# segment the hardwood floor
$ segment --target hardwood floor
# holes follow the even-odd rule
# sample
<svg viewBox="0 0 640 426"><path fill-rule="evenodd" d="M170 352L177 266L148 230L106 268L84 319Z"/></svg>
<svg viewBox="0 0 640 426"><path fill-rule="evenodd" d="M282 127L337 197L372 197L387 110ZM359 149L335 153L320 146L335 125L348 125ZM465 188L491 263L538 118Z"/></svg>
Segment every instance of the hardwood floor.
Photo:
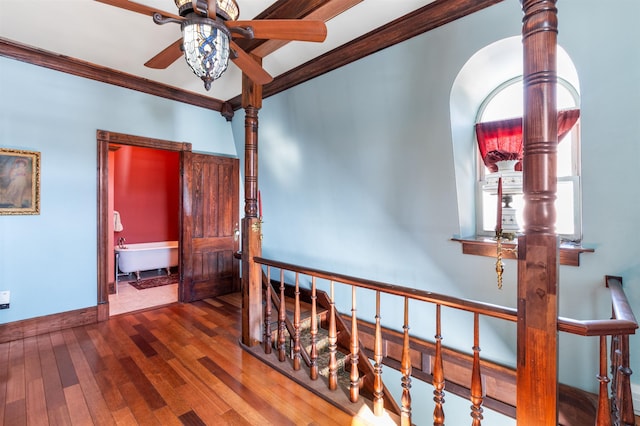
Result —
<svg viewBox="0 0 640 426"><path fill-rule="evenodd" d="M188 304L175 304L155 309L112 317L106 322L64 330L16 341L0 344L0 418L4 425L137 425L345 425L368 424L363 420L351 417L270 368L239 347L240 321L240 296L235 294Z"/></svg>

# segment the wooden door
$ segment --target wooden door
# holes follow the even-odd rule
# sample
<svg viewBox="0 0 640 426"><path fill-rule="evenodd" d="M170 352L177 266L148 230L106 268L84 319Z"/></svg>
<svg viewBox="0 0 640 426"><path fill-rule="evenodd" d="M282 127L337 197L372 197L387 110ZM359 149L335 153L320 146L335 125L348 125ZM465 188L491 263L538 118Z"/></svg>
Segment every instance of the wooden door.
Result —
<svg viewBox="0 0 640 426"><path fill-rule="evenodd" d="M190 302L239 290L239 260L234 257L239 248L238 228L239 208L239 159L184 152L182 164L183 176L182 201L182 228L180 245L181 255L181 273L182 287L180 293L180 302Z"/></svg>

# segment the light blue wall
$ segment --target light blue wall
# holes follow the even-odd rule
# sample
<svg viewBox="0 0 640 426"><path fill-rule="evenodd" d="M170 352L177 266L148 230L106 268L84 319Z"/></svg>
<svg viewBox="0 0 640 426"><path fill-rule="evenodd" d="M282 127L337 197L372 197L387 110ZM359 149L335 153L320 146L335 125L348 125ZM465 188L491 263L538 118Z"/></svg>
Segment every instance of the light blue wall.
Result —
<svg viewBox="0 0 640 426"><path fill-rule="evenodd" d="M0 57L0 147L41 152L41 214L32 216L0 216L0 290L11 290L11 308L0 311L0 323L4 323L97 305L97 236L96 223L97 171L96 133L98 129L181 142L191 142L194 150L236 156L231 127L217 112L187 105Z"/></svg>
<svg viewBox="0 0 640 426"><path fill-rule="evenodd" d="M516 262L507 260L504 290L496 290L494 259L461 254L461 246L449 239L460 231L450 120L450 92L456 75L473 53L495 41L520 34L522 14L518 1L507 1L351 64L265 100L259 115L259 183L264 204L263 256L346 274L509 306L516 307ZM560 315L578 319L608 319L610 308L608 294L603 285L603 275L622 275L635 312L640 314L640 252L638 248L640 200L640 119L640 52L637 46L640 30L634 20L640 11L640 4L634 0L619 0L615 6L594 0L567 0L559 2L559 41L577 66L582 91L582 156L585 244L595 247L596 253L581 255L581 267L560 267ZM593 391L597 390L597 339L561 335L560 380ZM482 328L482 356L514 364L514 327L494 323ZM444 343L469 350L473 343L469 335L468 316L450 314L452 321L443 321ZM420 307L412 307L412 333L433 336L432 314ZM632 336L632 381L640 383L640 341ZM400 303L389 302L382 318L389 324L399 325ZM241 156L244 125L241 110L233 120L234 135ZM360 296L359 311L373 321L371 294ZM389 311L395 309L397 318L389 318ZM585 22L599 23L596 30Z"/></svg>
<svg viewBox="0 0 640 426"><path fill-rule="evenodd" d="M582 256L581 268L563 268L561 272L561 289L560 308L562 315L578 318L590 318L600 305L601 319L610 316L610 308L594 300L606 300L607 292L602 289L602 277L607 274L621 276L634 313L640 318L640 248L638 244L640 217L640 144L640 121L637 117L640 112L640 54L637 40L640 40L640 28L633 16L640 13L640 3L632 0L624 0L606 4L592 0L584 2L574 0L566 2L566 10L559 15L560 23L567 27L559 32L559 40L573 60L580 77L581 87L581 117L584 241L597 249L595 253ZM640 385L640 335L631 336L631 368L635 373L630 379ZM574 356L574 361L568 355L560 367L575 373L593 370L591 365ZM573 348L577 337L561 335L565 349ZM583 26L587 20L596 20L601 29L597 31Z"/></svg>
<svg viewBox="0 0 640 426"><path fill-rule="evenodd" d="M636 315L640 315L640 249L638 245L640 212L640 185L640 144L637 139L640 134L640 121L636 118L640 112L640 52L636 44L640 37L640 29L630 15L637 15L640 11L640 3L630 0L618 1L615 8L593 1L583 3L575 1L567 3L567 11L558 17L568 28L559 34L559 40L573 59L579 74L581 83L581 118L583 197L583 221L584 241L596 248L596 253L583 256L581 268L564 268L561 272L561 287L560 310L564 316L589 319L599 304L602 319L610 314L608 306L596 303L593 299L606 300L607 292L602 290L602 277L607 274L623 276L626 291ZM640 383L640 335L631 336L631 369L637 373L631 377L634 383ZM582 371L592 371L590 364L567 356L561 366L577 375ZM598 22L604 23L601 31L593 31L583 27L585 21L598 16ZM573 348L577 337L561 335L566 349Z"/></svg>

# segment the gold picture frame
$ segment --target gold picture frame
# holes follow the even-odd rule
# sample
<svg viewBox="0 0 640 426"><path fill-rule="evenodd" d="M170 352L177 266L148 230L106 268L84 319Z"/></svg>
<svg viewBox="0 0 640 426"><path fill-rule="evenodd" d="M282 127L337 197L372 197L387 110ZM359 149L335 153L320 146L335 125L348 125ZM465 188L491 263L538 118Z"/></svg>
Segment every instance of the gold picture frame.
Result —
<svg viewBox="0 0 640 426"><path fill-rule="evenodd" d="M36 215L40 214L40 152L0 148L0 215Z"/></svg>

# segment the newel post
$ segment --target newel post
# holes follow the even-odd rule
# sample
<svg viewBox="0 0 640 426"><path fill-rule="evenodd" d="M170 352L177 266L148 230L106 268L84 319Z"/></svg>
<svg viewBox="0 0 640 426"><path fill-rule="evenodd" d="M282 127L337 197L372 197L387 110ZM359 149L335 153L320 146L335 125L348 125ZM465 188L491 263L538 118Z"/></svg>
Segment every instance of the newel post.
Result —
<svg viewBox="0 0 640 426"><path fill-rule="evenodd" d="M524 15L522 32L523 42L523 72L524 94L523 138L524 152L523 160L524 222L524 234L518 242L518 319L517 358L517 398L516 421L520 425L556 426L558 409L557 360L558 340L557 331L558 297L559 244L555 229L556 210L554 205L557 189L556 175L557 149L556 62L557 40L557 12L555 0L521 0Z"/></svg>
<svg viewBox="0 0 640 426"><path fill-rule="evenodd" d="M242 343L248 346L258 345L262 338L263 313L262 308L262 273L260 265L253 261L254 257L261 256L261 241L262 235L261 220L258 216L258 113L262 103L262 86L252 82L247 76L243 74L242 106L245 110L245 185L244 189L245 203L245 216L242 222Z"/></svg>

